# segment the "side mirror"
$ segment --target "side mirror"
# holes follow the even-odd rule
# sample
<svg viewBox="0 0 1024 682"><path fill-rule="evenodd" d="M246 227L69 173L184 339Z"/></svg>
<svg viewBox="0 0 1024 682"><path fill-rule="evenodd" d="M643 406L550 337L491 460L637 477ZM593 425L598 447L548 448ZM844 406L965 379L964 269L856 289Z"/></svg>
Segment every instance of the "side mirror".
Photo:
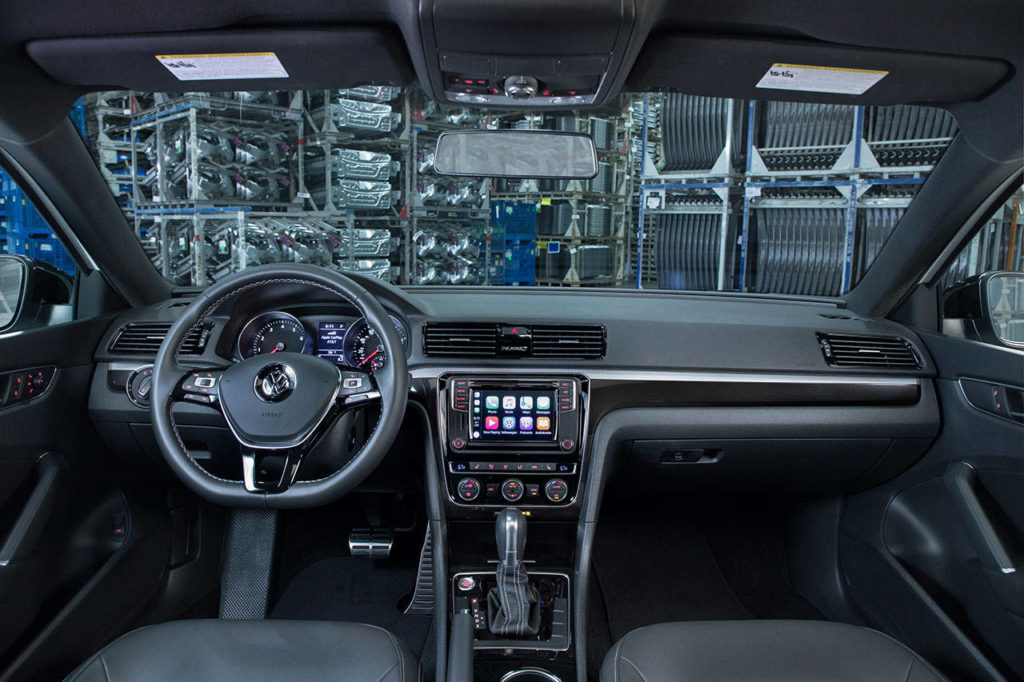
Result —
<svg viewBox="0 0 1024 682"><path fill-rule="evenodd" d="M47 264L19 255L6 255L0 255L0 332L18 331L65 322L72 320L72 299L73 282L69 276Z"/></svg>
<svg viewBox="0 0 1024 682"><path fill-rule="evenodd" d="M992 344L1024 349L1024 273L1000 271L986 273L969 278L957 284L946 293L943 303L943 322L944 332Z"/></svg>

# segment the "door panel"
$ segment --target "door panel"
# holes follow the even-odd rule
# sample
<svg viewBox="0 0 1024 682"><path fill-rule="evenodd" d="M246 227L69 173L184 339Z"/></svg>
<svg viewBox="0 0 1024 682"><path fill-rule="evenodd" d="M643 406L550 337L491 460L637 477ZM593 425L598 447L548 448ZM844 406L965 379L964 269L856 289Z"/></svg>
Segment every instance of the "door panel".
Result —
<svg viewBox="0 0 1024 682"><path fill-rule="evenodd" d="M849 594L871 623L894 634L956 679L1024 679L1024 426L1010 414L1003 415L971 404L960 383L961 377L1010 388L1024 387L1024 353L934 333L917 331L940 371L936 384L942 412L942 432L924 457L906 473L884 485L850 498L841 529L840 554Z"/></svg>
<svg viewBox="0 0 1024 682"><path fill-rule="evenodd" d="M94 520L93 511L108 502L115 487L106 482L111 472L87 414L88 390L92 374L94 349L111 321L107 318L76 322L0 337L0 476L0 671L7 667L22 645L49 617L57 596L82 584L101 556L117 543L108 534L111 520ZM43 391L25 383L26 371L31 368L53 368Z"/></svg>

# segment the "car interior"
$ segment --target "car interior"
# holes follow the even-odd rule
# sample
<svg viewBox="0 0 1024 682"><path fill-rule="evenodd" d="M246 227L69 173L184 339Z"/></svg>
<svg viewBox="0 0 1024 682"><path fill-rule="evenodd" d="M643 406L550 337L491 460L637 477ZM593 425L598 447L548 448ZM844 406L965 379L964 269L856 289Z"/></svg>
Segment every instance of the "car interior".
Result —
<svg viewBox="0 0 1024 682"><path fill-rule="evenodd" d="M363 680L486 682L877 680L1024 681L1024 3L844 1L476 0L123 3L7 0L0 7L0 557L0 681Z"/></svg>

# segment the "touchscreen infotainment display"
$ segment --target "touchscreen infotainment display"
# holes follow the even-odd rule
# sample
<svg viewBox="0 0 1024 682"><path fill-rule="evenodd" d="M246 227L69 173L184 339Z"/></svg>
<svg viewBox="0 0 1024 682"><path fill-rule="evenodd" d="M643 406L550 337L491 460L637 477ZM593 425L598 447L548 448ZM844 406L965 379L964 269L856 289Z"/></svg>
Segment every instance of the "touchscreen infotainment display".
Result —
<svg viewBox="0 0 1024 682"><path fill-rule="evenodd" d="M469 432L470 440L483 441L539 441L554 440L556 436L556 395L554 390L541 390L473 387L470 404L471 427Z"/></svg>

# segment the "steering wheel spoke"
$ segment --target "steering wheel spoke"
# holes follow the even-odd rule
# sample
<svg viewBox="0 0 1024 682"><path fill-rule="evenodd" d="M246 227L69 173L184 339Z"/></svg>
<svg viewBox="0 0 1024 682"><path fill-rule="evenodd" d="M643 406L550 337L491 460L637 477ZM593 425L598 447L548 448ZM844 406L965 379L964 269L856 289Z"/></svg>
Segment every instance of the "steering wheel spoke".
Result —
<svg viewBox="0 0 1024 682"><path fill-rule="evenodd" d="M381 399L381 393L374 376L371 372L356 368L345 367L340 369L342 374L341 384L336 401L343 411L347 411Z"/></svg>

